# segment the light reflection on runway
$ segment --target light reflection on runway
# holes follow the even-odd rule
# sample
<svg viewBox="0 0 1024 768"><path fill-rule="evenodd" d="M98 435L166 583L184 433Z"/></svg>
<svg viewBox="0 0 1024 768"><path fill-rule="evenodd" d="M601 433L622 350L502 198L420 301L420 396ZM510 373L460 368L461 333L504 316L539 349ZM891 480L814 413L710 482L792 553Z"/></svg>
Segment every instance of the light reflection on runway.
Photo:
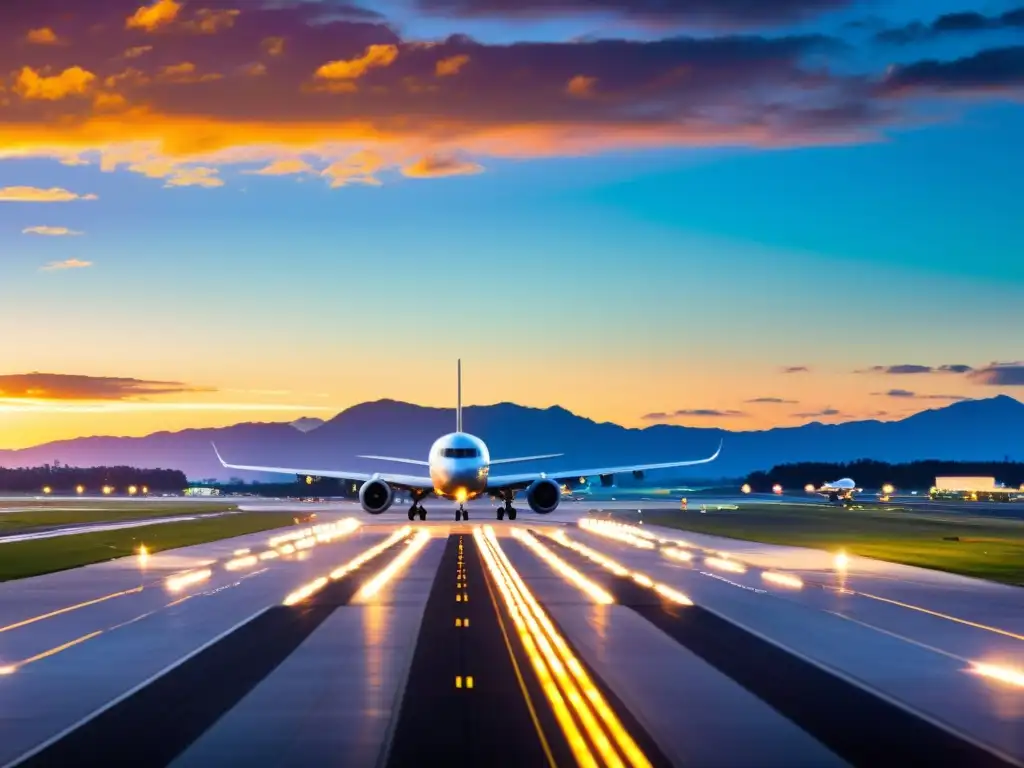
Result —
<svg viewBox="0 0 1024 768"><path fill-rule="evenodd" d="M657 688L656 670L639 671L655 631L622 618L626 606L591 604L604 590L598 578L622 575L652 594L684 607L696 604L865 682L992 742L1008 719L1024 715L1024 651L1013 650L1024 635L983 622L976 622L861 589L856 558L841 569L849 580L844 594L835 593L833 576L748 563L740 553L696 546L673 531L616 529L620 536L602 536L599 526L575 526L578 513L556 519L530 518L518 525L484 522L524 584L542 605L558 594L552 613L568 643L607 651L628 625L634 629L629 663L637 670L634 681L616 678L626 700ZM161 566L161 555L150 555L135 571L107 569L96 587L122 581L121 589L10 622L0 630L0 764L32 745L32 739L84 715L249 614L284 600L304 585L318 585L300 599L306 599L367 552L386 542L406 542L380 565L384 578L344 611L362 611L360 636L365 708L384 714L391 705L387 692L399 663L387 641L395 630L390 618L395 587L411 576L430 577L418 551L453 531L482 532L481 521L436 523L424 527L407 525L402 513L381 522L362 522L340 537L304 532L271 543L265 533L221 544L221 556L194 555L203 564L171 572ZM33 723L21 736L2 722L5 709L29 700ZM587 661L608 668L628 661L602 652ZM590 563L589 571L561 557L560 543ZM56 574L27 581L60 583L68 577ZM91 663L93 686L82 684L84 668ZM543 554L530 541L543 544L562 564ZM53 687L57 679L76 681L73 686ZM537 568L523 568L524 558L532 558ZM572 607L587 608L574 620ZM18 585L6 584L3 589L15 594Z"/></svg>

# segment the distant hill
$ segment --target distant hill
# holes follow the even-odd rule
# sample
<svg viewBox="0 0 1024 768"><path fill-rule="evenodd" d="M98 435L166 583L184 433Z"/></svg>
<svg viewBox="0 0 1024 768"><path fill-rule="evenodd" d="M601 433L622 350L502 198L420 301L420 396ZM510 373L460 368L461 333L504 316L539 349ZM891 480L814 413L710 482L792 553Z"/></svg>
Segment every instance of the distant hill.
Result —
<svg viewBox="0 0 1024 768"><path fill-rule="evenodd" d="M966 401L922 412L897 422L862 421L831 425L818 423L760 431L736 432L721 429L662 425L633 429L583 418L559 407L538 410L509 403L464 408L464 428L486 440L493 458L560 452L566 457L536 465L550 471L598 465L706 457L724 440L723 454L714 465L695 467L693 476L736 477L784 463L807 461L840 462L866 458L901 463L920 459L971 460L1024 460L1024 403L1003 395L991 398ZM242 474L221 468L209 443L215 441L225 458L236 463L367 471L400 469L401 465L356 459L359 453L425 458L433 440L454 428L454 410L430 408L383 399L354 406L306 432L291 423L245 423L223 428L162 432L143 437L91 437L51 443L27 449L0 451L0 467L36 466L56 460L73 466L128 465L143 468L173 467L184 471L189 478L228 478ZM244 473L250 479L281 478Z"/></svg>

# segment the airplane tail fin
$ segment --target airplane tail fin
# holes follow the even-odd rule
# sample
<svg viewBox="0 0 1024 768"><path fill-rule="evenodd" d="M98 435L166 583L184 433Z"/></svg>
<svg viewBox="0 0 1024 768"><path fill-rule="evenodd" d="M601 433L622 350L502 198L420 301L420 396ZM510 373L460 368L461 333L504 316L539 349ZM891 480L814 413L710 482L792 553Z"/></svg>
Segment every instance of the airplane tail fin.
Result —
<svg viewBox="0 0 1024 768"><path fill-rule="evenodd" d="M457 365L457 376L458 380L457 389L457 404L456 415L457 419L456 432L462 432L462 387L461 364L461 359L459 359Z"/></svg>

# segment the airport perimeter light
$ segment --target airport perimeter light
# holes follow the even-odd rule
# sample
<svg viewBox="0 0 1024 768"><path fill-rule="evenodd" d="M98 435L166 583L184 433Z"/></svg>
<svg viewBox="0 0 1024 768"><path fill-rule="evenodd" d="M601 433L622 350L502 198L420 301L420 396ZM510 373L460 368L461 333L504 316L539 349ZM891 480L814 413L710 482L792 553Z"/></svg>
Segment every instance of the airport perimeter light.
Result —
<svg viewBox="0 0 1024 768"><path fill-rule="evenodd" d="M47 486L45 486L42 490L45 495L49 495L52 491L51 487Z"/></svg>
<svg viewBox="0 0 1024 768"><path fill-rule="evenodd" d="M883 494L887 496L892 494L895 490L893 485L888 483L883 485L882 490Z"/></svg>
<svg viewBox="0 0 1024 768"><path fill-rule="evenodd" d="M76 486L76 493L80 495L84 493L85 489L83 485L80 485Z"/></svg>
<svg viewBox="0 0 1024 768"><path fill-rule="evenodd" d="M773 492L777 495L781 495L783 491L781 484L775 484L773 487Z"/></svg>
<svg viewBox="0 0 1024 768"><path fill-rule="evenodd" d="M744 494L748 494L751 493L751 486L748 484L744 484L741 488L741 492Z"/></svg>

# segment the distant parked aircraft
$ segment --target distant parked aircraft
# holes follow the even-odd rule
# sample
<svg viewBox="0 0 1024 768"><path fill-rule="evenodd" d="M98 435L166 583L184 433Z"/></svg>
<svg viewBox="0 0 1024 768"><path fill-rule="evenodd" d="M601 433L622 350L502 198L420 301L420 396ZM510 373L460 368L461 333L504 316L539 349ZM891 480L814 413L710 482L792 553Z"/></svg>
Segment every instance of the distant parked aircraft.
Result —
<svg viewBox="0 0 1024 768"><path fill-rule="evenodd" d="M855 481L850 478L843 478L833 482L825 483L819 488L813 490L813 492L826 497L832 502L847 501L853 500L854 494L863 490L857 487Z"/></svg>

